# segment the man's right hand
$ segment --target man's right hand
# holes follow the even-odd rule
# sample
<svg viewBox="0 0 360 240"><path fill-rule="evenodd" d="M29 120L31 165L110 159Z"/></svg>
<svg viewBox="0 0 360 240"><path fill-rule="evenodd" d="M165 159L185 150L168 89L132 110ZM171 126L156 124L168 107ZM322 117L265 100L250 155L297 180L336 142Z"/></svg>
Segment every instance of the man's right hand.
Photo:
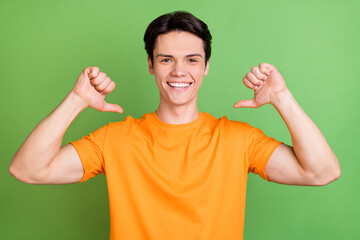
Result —
<svg viewBox="0 0 360 240"><path fill-rule="evenodd" d="M86 67L81 73L78 78L72 91L82 99L85 107L90 107L100 111L107 112L109 111L122 113L123 109L119 105L107 103L105 100L105 95L111 92L115 89L115 84L104 72L100 72L98 67Z"/></svg>
<svg viewBox="0 0 360 240"><path fill-rule="evenodd" d="M115 83L104 73L99 71L99 67L87 67L81 73L73 89L59 105L42 121L37 125L16 153L12 159L9 169L10 174L20 181L31 184L64 184L80 182L84 174L84 169L81 161L75 149L70 143L60 147L65 133L71 123L82 110L89 107L102 111L123 112L122 108L115 104L110 104L105 101L106 94L112 92L115 88Z"/></svg>

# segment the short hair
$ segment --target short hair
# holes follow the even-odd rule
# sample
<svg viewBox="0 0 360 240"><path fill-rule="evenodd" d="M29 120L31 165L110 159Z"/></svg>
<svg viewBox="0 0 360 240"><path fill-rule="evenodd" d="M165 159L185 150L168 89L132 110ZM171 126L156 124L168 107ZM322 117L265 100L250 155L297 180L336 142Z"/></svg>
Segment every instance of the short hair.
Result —
<svg viewBox="0 0 360 240"><path fill-rule="evenodd" d="M152 63L153 63L154 59L153 52L155 45L156 40L159 35L168 33L174 31L184 32L188 32L193 34L199 37L203 40L203 44L205 55L205 65L206 65L211 55L211 41L212 37L208 28L206 24L202 21L190 13L186 11L175 11L160 16L151 22L148 26L145 32L143 39L145 43L145 49Z"/></svg>

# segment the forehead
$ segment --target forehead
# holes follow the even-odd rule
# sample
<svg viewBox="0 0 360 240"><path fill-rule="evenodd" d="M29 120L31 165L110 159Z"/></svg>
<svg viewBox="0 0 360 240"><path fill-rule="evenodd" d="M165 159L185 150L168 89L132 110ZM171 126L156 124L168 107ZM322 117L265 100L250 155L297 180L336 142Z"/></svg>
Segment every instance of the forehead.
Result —
<svg viewBox="0 0 360 240"><path fill-rule="evenodd" d="M172 31L168 33L159 35L155 42L154 55L161 53L162 54L183 55L192 54L196 53L204 56L205 54L203 46L203 40L199 37L191 33L187 32Z"/></svg>

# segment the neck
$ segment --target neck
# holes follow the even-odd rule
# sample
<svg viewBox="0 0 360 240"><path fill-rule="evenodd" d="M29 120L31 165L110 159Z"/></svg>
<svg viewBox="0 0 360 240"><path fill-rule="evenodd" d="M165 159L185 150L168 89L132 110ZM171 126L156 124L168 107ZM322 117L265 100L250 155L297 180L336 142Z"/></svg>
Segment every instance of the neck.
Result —
<svg viewBox="0 0 360 240"><path fill-rule="evenodd" d="M156 111L157 117L162 121L169 124L184 124L189 123L194 121L198 118L199 114L196 104L196 102L194 106L183 105L179 106L170 106L165 104L161 104L161 101L158 108Z"/></svg>

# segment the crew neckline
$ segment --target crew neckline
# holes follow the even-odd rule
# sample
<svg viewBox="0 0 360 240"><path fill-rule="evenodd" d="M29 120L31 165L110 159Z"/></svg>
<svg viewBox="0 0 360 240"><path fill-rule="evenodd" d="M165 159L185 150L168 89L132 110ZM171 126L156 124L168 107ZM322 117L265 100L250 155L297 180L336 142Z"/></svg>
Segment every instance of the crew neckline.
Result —
<svg viewBox="0 0 360 240"><path fill-rule="evenodd" d="M204 113L199 111L199 114L197 118L193 121L188 123L182 124L171 124L164 122L158 118L158 117L155 110L151 115L150 113L152 120L153 118L153 122L158 126L169 131L182 131L191 130L197 128L202 124L204 117Z"/></svg>

